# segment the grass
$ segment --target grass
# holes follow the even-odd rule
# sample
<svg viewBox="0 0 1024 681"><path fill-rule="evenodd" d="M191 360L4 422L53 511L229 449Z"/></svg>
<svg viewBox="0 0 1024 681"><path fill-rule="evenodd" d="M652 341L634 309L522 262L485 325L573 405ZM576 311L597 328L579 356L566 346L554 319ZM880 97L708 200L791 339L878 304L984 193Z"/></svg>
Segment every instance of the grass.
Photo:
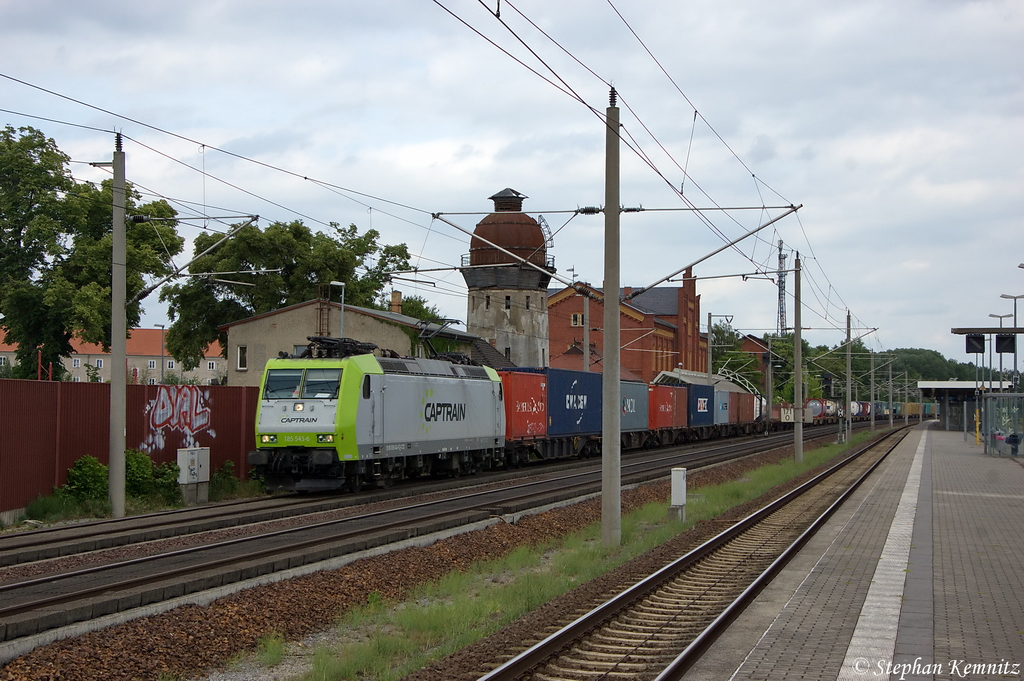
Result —
<svg viewBox="0 0 1024 681"><path fill-rule="evenodd" d="M281 662L284 656L285 642L284 636L276 632L263 637L258 641L256 657L259 663L268 667L273 666Z"/></svg>
<svg viewBox="0 0 1024 681"><path fill-rule="evenodd" d="M687 522L669 520L665 503L651 503L622 517L622 546L608 549L601 544L599 523L549 544L517 548L500 559L478 564L465 573L454 572L419 588L414 595L402 603L382 603L379 597L343 615L336 626L336 642L319 646L314 652L312 670L300 678L304 681L348 679L394 681L491 634L578 585L602 575L671 538L701 520L713 518L837 456L849 446L831 445L807 451L802 464L788 461L751 470L740 480L694 490L687 507ZM853 437L854 444L867 439L870 434Z"/></svg>

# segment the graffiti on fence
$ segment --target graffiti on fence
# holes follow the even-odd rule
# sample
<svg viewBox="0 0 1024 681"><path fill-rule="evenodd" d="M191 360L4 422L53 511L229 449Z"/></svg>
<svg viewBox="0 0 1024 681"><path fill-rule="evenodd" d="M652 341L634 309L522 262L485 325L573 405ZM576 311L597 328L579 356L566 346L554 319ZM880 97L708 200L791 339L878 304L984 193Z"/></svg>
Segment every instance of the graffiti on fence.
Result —
<svg viewBox="0 0 1024 681"><path fill-rule="evenodd" d="M158 387L157 396L146 404L147 422L147 430L144 443L139 447L145 451L152 452L163 450L174 432L179 434L173 445L177 448L192 448L198 446L197 436L204 431L209 438L216 438L216 433L210 428L211 420L210 397L209 391L194 385L162 385Z"/></svg>

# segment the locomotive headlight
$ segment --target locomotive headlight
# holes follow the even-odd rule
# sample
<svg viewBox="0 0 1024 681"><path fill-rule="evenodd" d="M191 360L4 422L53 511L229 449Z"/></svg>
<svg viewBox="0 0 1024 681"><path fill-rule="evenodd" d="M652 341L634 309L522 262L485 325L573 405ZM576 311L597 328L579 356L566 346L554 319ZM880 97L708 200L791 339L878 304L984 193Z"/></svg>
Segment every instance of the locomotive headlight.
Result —
<svg viewBox="0 0 1024 681"><path fill-rule="evenodd" d="M317 443L334 443L334 434L317 434Z"/></svg>
<svg viewBox="0 0 1024 681"><path fill-rule="evenodd" d="M268 444L273 444L277 442L277 434L263 434L260 438L261 443Z"/></svg>
<svg viewBox="0 0 1024 681"><path fill-rule="evenodd" d="M304 411L304 403L298 402L293 405L294 411L300 412L299 411Z"/></svg>

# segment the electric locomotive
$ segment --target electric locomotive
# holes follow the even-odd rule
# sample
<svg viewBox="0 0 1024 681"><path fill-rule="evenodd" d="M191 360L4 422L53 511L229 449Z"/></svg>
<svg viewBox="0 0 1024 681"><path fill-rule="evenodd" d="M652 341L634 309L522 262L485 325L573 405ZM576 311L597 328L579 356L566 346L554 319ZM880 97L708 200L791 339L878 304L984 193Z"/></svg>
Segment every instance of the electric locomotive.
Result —
<svg viewBox="0 0 1024 681"><path fill-rule="evenodd" d="M439 360L374 356L375 345L345 339L310 337L309 348L298 357L284 356L268 361L261 382L256 422L256 448L247 458L269 490L321 491L343 489L354 491L368 485L387 486L395 480L427 474L458 475L504 463L504 412L501 382L494 369Z"/></svg>

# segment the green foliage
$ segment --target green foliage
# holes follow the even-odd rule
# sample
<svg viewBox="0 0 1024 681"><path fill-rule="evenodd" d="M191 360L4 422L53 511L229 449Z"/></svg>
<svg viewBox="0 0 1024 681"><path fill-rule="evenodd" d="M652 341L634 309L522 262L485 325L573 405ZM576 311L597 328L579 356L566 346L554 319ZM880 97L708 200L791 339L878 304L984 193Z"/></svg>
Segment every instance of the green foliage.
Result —
<svg viewBox="0 0 1024 681"><path fill-rule="evenodd" d="M77 460L68 472L67 481L63 489L71 496L76 499L82 501L93 499L98 500L106 499L108 492L108 467L100 462L96 457L86 456Z"/></svg>
<svg viewBox="0 0 1024 681"><path fill-rule="evenodd" d="M182 499L181 490L178 481L180 469L176 463L166 462L154 467L153 472L153 490L166 504L174 506L182 503Z"/></svg>
<svg viewBox="0 0 1024 681"><path fill-rule="evenodd" d="M211 476L209 491L210 500L216 501L234 496L239 490L239 481L234 473L234 463L228 459L220 469L215 470Z"/></svg>
<svg viewBox="0 0 1024 681"><path fill-rule="evenodd" d="M906 371L911 379L935 381L956 380L971 381L975 380L976 367L974 363L965 363L954 360L948 359L936 351L925 349L895 349L886 352L896 357L893 367L894 374Z"/></svg>
<svg viewBox="0 0 1024 681"><path fill-rule="evenodd" d="M5 340L18 345L15 375L20 378L36 377L36 352L41 351L43 364L57 366L72 353L72 336L110 348L110 302L113 183L107 180L101 187L75 183L66 166L71 160L37 129L5 127L0 133L0 312ZM127 247L127 294L129 301L144 288L146 279L171 273L171 258L180 252L185 241L177 235L174 220L126 225ZM176 214L164 200L138 206L139 193L127 186L125 205L129 214L143 214L172 219ZM138 300L126 306L128 328L139 325L142 304Z"/></svg>
<svg viewBox="0 0 1024 681"><path fill-rule="evenodd" d="M740 375L752 385L758 388L764 385L764 377L761 371L762 365L761 358L741 350L744 340L744 336L735 330L727 323L720 322L713 325L712 330L712 364L714 373L734 373Z"/></svg>
<svg viewBox="0 0 1024 681"><path fill-rule="evenodd" d="M126 453L125 466L125 491L127 496L144 497L152 493L154 484L153 463L148 455L130 448Z"/></svg>
<svg viewBox="0 0 1024 681"><path fill-rule="evenodd" d="M444 318L436 306L429 305L426 299L416 295L403 298L402 303L402 314L408 316L418 319L436 323L441 322Z"/></svg>
<svg viewBox="0 0 1024 681"><path fill-rule="evenodd" d="M383 246L378 243L379 233L372 229L360 235L354 224L344 228L333 222L327 232L314 232L300 221L288 223L275 222L264 229L251 225L239 227L232 238L191 265L191 272L234 272L254 270L281 270L277 272L232 275L235 280L256 283L252 288L196 277L186 282L163 287L161 299L169 302L169 311L173 322L166 335L167 348L187 372L199 365L205 348L215 340L227 349L226 332L218 331L218 327L245 318L315 299L321 295L321 287L335 280L345 282L345 304L384 307L383 291L389 270L408 268L409 253L405 245ZM221 237L217 235L201 235L195 239L195 253L200 253L214 245ZM341 289L328 287L333 300L340 301ZM363 275L356 275L356 268L366 271Z"/></svg>
<svg viewBox="0 0 1024 681"><path fill-rule="evenodd" d="M259 638L257 650L257 658L263 666L271 667L281 662L284 656L285 644L284 636L279 633L275 632Z"/></svg>

